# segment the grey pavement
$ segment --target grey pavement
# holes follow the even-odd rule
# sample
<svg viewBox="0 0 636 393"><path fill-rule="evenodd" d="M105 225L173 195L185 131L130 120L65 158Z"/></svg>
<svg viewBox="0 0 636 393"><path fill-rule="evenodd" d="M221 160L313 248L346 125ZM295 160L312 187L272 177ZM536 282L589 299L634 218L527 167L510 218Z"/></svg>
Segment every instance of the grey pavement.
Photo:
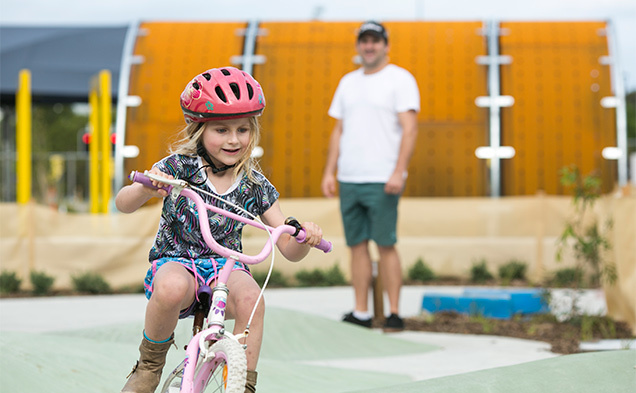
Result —
<svg viewBox="0 0 636 393"><path fill-rule="evenodd" d="M631 344L622 343L612 351L601 350L612 346L590 343L592 353L563 356L551 353L548 343L502 337L413 332L387 334L339 322L342 314L351 310L352 291L349 287L321 288L268 289L265 293L267 307L265 335L259 366L259 393L276 392L420 392L424 391L477 392L539 391L544 392L636 392L636 350L622 350ZM146 301L142 295L0 299L0 392L116 392L124 384L124 378L136 360ZM407 286L403 289L400 307L404 317L420 315L422 298L427 291L455 293L464 289L456 287ZM587 291L580 296L580 306L592 313L604 313L604 298L601 291ZM180 321L176 334L178 345L181 349L189 338L191 320ZM567 307L569 296L561 291L553 291L553 301L556 308ZM166 370L179 362L183 350L170 350Z"/></svg>

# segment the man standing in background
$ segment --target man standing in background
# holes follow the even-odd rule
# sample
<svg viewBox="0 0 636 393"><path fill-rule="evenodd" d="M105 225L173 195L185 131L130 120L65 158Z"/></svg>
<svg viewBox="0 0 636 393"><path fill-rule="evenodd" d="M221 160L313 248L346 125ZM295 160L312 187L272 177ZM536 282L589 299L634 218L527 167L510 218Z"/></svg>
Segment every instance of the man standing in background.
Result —
<svg viewBox="0 0 636 393"><path fill-rule="evenodd" d="M369 239L377 244L379 255L379 273L389 299L390 313L384 324L385 331L399 331L405 327L399 315L399 299L402 282L402 270L396 246L397 238L396 234L398 203L405 186L408 165L414 149L417 136L417 113L420 108L419 91L414 77L406 70L390 63L388 57L389 47L387 30L379 23L371 21L365 23L359 28L356 45L362 67L345 75L338 85L328 113L336 122L330 138L328 155L321 186L323 194L327 197L335 196L338 184L341 211L346 240L351 254L351 274L355 297L355 309L344 316L343 321L371 328L372 317L368 309L368 295L372 280L372 268L369 250Z"/></svg>

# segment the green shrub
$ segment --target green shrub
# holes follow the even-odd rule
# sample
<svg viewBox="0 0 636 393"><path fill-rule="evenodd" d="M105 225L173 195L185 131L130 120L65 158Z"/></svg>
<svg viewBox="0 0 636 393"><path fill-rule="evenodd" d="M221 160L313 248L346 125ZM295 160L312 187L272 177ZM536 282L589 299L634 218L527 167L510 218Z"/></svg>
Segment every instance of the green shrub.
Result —
<svg viewBox="0 0 636 393"><path fill-rule="evenodd" d="M126 293L139 294L143 294L145 293L145 289L144 284L143 282L135 284L127 285L126 285L119 288L117 290L118 293Z"/></svg>
<svg viewBox="0 0 636 393"><path fill-rule="evenodd" d="M569 322L580 327L581 337L579 338L583 341L589 341L595 338L609 339L610 338L616 337L616 324L612 319L606 316L582 315L578 318L575 318Z"/></svg>
<svg viewBox="0 0 636 393"><path fill-rule="evenodd" d="M52 286L54 282L54 277L50 276L43 272L31 271L30 276L30 280L33 287L33 293L36 295L44 295L49 294Z"/></svg>
<svg viewBox="0 0 636 393"><path fill-rule="evenodd" d="M584 273L582 269L578 267L572 267L570 268L566 268L560 269L556 271L552 280L551 284L556 287L580 287L583 285L584 277Z"/></svg>
<svg viewBox="0 0 636 393"><path fill-rule="evenodd" d="M317 268L311 271L303 270L296 273L295 277L300 287L321 287L332 286L345 285L346 281L337 263L332 268L325 270L319 269Z"/></svg>
<svg viewBox="0 0 636 393"><path fill-rule="evenodd" d="M407 275L408 279L412 281L426 282L431 281L436 279L436 276L432 269L431 269L420 257L412 267L408 269Z"/></svg>
<svg viewBox="0 0 636 393"><path fill-rule="evenodd" d="M324 273L319 269L315 269L311 271L307 270L302 270L296 273L295 277L298 282L298 285L302 287L322 287L327 285Z"/></svg>
<svg viewBox="0 0 636 393"><path fill-rule="evenodd" d="M488 269L486 263L486 261L482 259L480 262L476 262L472 265L470 273L471 275L471 282L478 283L483 283L490 280L494 278Z"/></svg>
<svg viewBox="0 0 636 393"><path fill-rule="evenodd" d="M325 274L325 278L329 286L342 286L348 284L338 264L334 264L332 268L327 270Z"/></svg>
<svg viewBox="0 0 636 393"><path fill-rule="evenodd" d="M268 283L268 287L275 287L282 288L290 286L288 280L281 272L277 270L273 270ZM251 271L252 275L255 281L262 287L264 283L267 276L268 271Z"/></svg>
<svg viewBox="0 0 636 393"><path fill-rule="evenodd" d="M527 267L526 263L514 260L513 260L499 267L498 274L499 272L499 277L504 283L508 283L514 280L526 280L526 273Z"/></svg>
<svg viewBox="0 0 636 393"><path fill-rule="evenodd" d="M96 273L87 272L76 276L72 276L72 281L74 290L81 293L98 294L103 294L110 293L111 291L110 285L106 282L102 276Z"/></svg>
<svg viewBox="0 0 636 393"><path fill-rule="evenodd" d="M482 331L485 334L489 334L493 332L496 326L496 324L494 320L486 317L479 313L474 310L471 310L469 320L474 323L481 325Z"/></svg>
<svg viewBox="0 0 636 393"><path fill-rule="evenodd" d="M0 274L0 293L5 294L11 294L18 293L20 289L21 283L21 279L17 277L16 273L3 270Z"/></svg>

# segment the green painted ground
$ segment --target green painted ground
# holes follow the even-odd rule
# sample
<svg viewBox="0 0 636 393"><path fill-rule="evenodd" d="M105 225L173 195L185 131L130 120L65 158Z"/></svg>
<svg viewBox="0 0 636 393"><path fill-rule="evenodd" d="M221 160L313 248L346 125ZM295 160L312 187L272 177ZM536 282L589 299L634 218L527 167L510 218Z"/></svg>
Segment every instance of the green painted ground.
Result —
<svg viewBox="0 0 636 393"><path fill-rule="evenodd" d="M406 375L353 370L311 365L306 362L334 359L392 357L389 361L396 361L395 356L421 353L437 349L433 346L409 342L390 336L319 317L270 307L267 312L265 338L259 365L258 393L342 393L346 392L367 393L463 392L516 393L534 392L575 393L595 392L636 393L636 351L602 352L567 356L418 382L414 382ZM0 333L0 393L62 392L67 393L118 392L124 383L124 379L135 362L142 327L140 323L122 324L87 330L72 330L42 334L4 332ZM181 321L176 333L177 346L181 349L190 337L191 320ZM172 349L169 354L167 369L179 363L183 350Z"/></svg>
<svg viewBox="0 0 636 393"><path fill-rule="evenodd" d="M342 370L303 364L304 361L385 356L389 356L430 351L436 347L404 341L372 331L309 315L270 307L267 313L265 338L258 370L259 374L258 393L342 392L408 383L412 381L406 376L360 371ZM12 332L2 332L0 339L0 392L40 392L55 393L118 392L124 384L126 376L137 359L137 351L142 327L141 323L114 325L97 329L68 331L44 334L27 334ZM190 337L191 319L179 323L176 334L177 345L181 349ZM178 364L185 351L170 349L167 362L169 368Z"/></svg>

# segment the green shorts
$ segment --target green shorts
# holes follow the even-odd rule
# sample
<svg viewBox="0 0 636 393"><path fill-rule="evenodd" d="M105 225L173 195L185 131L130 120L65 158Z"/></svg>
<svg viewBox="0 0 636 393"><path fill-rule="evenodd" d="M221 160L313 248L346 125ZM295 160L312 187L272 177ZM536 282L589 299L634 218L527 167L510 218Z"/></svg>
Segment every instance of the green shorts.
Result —
<svg viewBox="0 0 636 393"><path fill-rule="evenodd" d="M397 209L400 195L385 194L384 183L364 183L360 184L339 182L340 205L346 241L349 247L356 245L366 240L372 240L379 246L393 246L397 241L396 229L397 223Z"/></svg>

